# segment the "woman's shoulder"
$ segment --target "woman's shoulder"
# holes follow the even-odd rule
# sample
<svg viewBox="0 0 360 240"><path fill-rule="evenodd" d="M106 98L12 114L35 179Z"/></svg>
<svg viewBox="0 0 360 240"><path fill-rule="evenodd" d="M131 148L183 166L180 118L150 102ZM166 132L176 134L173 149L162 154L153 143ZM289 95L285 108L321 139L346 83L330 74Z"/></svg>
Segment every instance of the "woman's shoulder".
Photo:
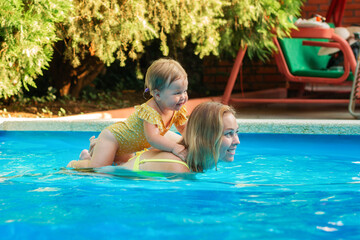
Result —
<svg viewBox="0 0 360 240"><path fill-rule="evenodd" d="M178 160L182 160L171 152L162 151L157 149L150 149L150 150L144 153L142 157L144 158L151 159L163 159Z"/></svg>
<svg viewBox="0 0 360 240"><path fill-rule="evenodd" d="M156 149L151 149L143 154L142 156L142 160L146 159L147 160L153 159L160 160L164 160L161 162L166 163L166 170L172 172L189 172L189 168L188 168L187 164L178 157L172 153L170 152L161 151Z"/></svg>

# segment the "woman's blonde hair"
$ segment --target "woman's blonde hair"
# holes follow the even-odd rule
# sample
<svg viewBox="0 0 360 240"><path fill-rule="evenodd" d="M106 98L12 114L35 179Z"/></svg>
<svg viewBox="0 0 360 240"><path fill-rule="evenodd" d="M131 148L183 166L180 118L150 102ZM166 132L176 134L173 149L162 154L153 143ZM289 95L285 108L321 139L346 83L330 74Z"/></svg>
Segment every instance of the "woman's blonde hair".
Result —
<svg viewBox="0 0 360 240"><path fill-rule="evenodd" d="M172 59L161 58L153 62L147 70L145 78L145 87L151 92L156 89L161 90L166 86L170 85L174 81L180 79L187 79L187 73L180 64L180 63Z"/></svg>
<svg viewBox="0 0 360 240"><path fill-rule="evenodd" d="M181 143L187 148L188 152L187 159L187 163L190 169L195 172L202 172L207 169L209 169L217 165L224 125L223 122L223 115L228 112L229 112L235 115L234 109L229 106L216 102L206 102L198 105L192 112L189 118L186 128L183 140Z"/></svg>

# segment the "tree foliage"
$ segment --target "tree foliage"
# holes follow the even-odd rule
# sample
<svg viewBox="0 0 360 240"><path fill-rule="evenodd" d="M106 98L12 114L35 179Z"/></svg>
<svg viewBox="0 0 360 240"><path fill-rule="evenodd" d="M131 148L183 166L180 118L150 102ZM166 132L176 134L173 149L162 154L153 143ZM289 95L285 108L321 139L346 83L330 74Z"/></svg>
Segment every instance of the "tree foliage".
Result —
<svg viewBox="0 0 360 240"><path fill-rule="evenodd" d="M226 24L221 28L222 36L219 46L220 52L224 53L225 52L233 56L238 52L240 46L249 46L247 51L250 58L256 56L262 60L266 59L277 49L272 40L274 36L280 37L281 38L289 35L291 29L295 28L293 22L293 18L300 15L300 8L302 5L303 0L283 0L279 1L269 0L232 0L230 4L224 8Z"/></svg>
<svg viewBox="0 0 360 240"><path fill-rule="evenodd" d="M57 40L55 23L63 21L68 14L71 6L70 2L59 0L30 0L26 1L18 0L0 0L0 98L15 95L23 85L26 89L28 85L35 86L34 80L37 76L42 75L42 70L49 66L53 50L53 43Z"/></svg>
<svg viewBox="0 0 360 240"><path fill-rule="evenodd" d="M109 65L116 59L120 60L121 65L124 65L125 61L128 57L136 60L143 51L145 43L154 39L161 39L161 44L160 48L166 57L169 53L169 45L173 48L184 46L188 38L197 45L195 52L201 56L209 55L211 53L218 55L217 45L220 39L220 33L216 30L226 22L222 18L222 10L223 2L218 0L136 0L128 1L110 0L106 1L100 0L85 1L81 0L74 0L75 13L59 28L62 39L68 39L67 46L64 54L66 59L70 60L74 67L78 66L87 53L98 56L100 60Z"/></svg>
<svg viewBox="0 0 360 240"><path fill-rule="evenodd" d="M61 65L69 65L60 72L68 75L59 77L59 71L54 71L53 81L65 81L57 87L73 88L82 83L74 95L78 94L81 85L90 83L101 70L103 64L109 65L118 59L122 67L128 58L136 60L144 53L144 47L154 40L160 41L160 48L164 56L170 55L176 57L176 52L190 42L194 45L194 52L201 58L211 54L217 56L226 53L235 56L239 46L247 44L250 57L256 55L262 59L270 55L275 48L271 38L275 35L281 37L286 35L294 26L288 18L298 15L302 0L161 0L0 0L0 42L1 46L0 59L1 78L0 87L0 98L10 96L17 93L21 86L34 85L34 80L37 75L41 75L43 69L49 66L54 49L56 49L52 66L61 69Z"/></svg>

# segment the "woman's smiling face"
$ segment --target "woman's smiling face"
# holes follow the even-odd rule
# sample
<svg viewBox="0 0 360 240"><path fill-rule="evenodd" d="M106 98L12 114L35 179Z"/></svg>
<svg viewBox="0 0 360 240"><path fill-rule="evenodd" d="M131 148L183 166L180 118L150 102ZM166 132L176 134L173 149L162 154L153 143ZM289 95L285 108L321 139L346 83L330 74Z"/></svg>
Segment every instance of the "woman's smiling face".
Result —
<svg viewBox="0 0 360 240"><path fill-rule="evenodd" d="M235 117L232 113L228 112L223 115L223 122L224 126L223 135L221 139L220 152L219 159L220 161L231 162L234 160L234 157L237 145L240 144L239 138L238 135L238 125Z"/></svg>

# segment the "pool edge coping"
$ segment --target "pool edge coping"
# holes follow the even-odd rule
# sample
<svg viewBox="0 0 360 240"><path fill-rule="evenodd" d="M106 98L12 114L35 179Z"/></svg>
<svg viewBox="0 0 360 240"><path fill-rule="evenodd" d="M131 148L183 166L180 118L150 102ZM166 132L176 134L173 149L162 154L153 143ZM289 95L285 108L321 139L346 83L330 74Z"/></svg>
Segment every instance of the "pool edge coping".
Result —
<svg viewBox="0 0 360 240"><path fill-rule="evenodd" d="M325 134L348 135L360 135L360 121L354 120L328 120L306 119L237 119L240 133L278 133L301 134ZM40 119L22 118L0 118L0 131L94 131L99 132L107 126L116 122L125 120L124 118L102 119L80 119L58 118L44 118Z"/></svg>

